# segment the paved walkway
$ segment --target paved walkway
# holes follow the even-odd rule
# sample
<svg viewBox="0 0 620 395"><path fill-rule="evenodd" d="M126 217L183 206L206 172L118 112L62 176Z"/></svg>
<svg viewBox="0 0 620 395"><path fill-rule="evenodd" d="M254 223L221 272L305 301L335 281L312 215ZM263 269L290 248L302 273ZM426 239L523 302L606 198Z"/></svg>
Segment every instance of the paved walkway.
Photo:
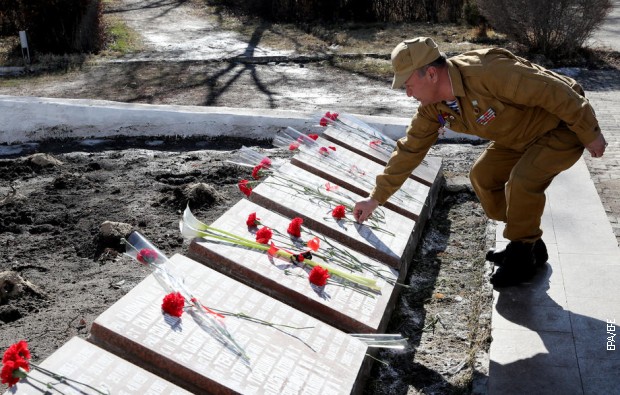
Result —
<svg viewBox="0 0 620 395"><path fill-rule="evenodd" d="M586 90L586 95L590 100L597 114L598 119L609 145L604 156L599 158L584 157L592 178L617 239L620 244L620 105L620 70L602 70L586 72L584 76L578 78ZM620 36L618 42L620 43Z"/></svg>
<svg viewBox="0 0 620 395"><path fill-rule="evenodd" d="M494 292L494 301L488 389L490 394L620 394L620 351L607 351L608 330L616 334L616 325L608 325L609 320L620 325L620 289L617 285L620 278L620 250L585 163L581 159L573 168L557 177L547 193L547 203L543 221L544 238L549 251L549 262L530 284ZM503 246L508 242L501 237L503 226L497 226L497 246Z"/></svg>
<svg viewBox="0 0 620 395"><path fill-rule="evenodd" d="M617 39L620 37L620 0L612 0L614 7L605 19L604 24L596 31L588 42L589 46L598 46L610 48L616 51L620 51L620 40Z"/></svg>
<svg viewBox="0 0 620 395"><path fill-rule="evenodd" d="M620 352L616 339L620 322L620 247L620 112L620 71L601 70L584 72L575 78L582 83L595 110L609 145L603 158L591 158L588 153L572 168L555 179L547 193L547 203L543 220L544 239L549 249L549 262L530 284L494 293L488 391L489 395L502 394L620 394ZM620 1L615 0L615 8L604 27L593 37L601 44L620 52ZM502 236L503 225L497 227L497 246L504 246L507 242Z"/></svg>

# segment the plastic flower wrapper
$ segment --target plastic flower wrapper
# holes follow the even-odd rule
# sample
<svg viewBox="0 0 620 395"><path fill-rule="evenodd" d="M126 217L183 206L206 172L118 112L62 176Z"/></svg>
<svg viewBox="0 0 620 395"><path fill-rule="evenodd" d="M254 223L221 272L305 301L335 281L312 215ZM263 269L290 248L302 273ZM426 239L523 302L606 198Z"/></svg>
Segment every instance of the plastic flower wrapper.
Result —
<svg viewBox="0 0 620 395"><path fill-rule="evenodd" d="M282 159L277 159L271 158L253 149L243 146L242 148L233 153L227 162L242 166L254 168L260 165L262 169L269 170L276 169L287 162Z"/></svg>
<svg viewBox="0 0 620 395"><path fill-rule="evenodd" d="M2 366L0 373L1 383L6 384L11 387L18 383L21 379L27 378L29 380L40 383L49 389L61 394L64 393L56 387L59 383L70 387L72 391L77 391L81 394L109 394L108 390L103 391L90 385L58 374L30 362L31 355L26 340L21 340L8 348L3 355L2 360ZM35 370L48 376L55 381L44 382L29 375L31 370Z"/></svg>
<svg viewBox="0 0 620 395"><path fill-rule="evenodd" d="M126 254L142 264L146 264L153 269L153 275L168 294L177 292L181 294L190 307L189 312L201 327L204 330L210 334L232 351L248 362L249 358L244 350L234 339L228 331L220 317L211 310L207 308L186 288L181 277L177 275L173 272L172 265L164 254L139 232L135 231L129 235L128 239L124 241L126 245Z"/></svg>
<svg viewBox="0 0 620 395"><path fill-rule="evenodd" d="M340 156L334 147L325 147L316 142L313 138L298 131L288 126L286 129L276 133L273 140L273 146L291 149L293 147L305 156L321 161L340 173L345 174L366 183L371 182L370 187L373 186L372 181L365 176L366 172L355 164Z"/></svg>
<svg viewBox="0 0 620 395"><path fill-rule="evenodd" d="M302 259L299 254L278 247L273 243L268 244L246 238L236 234L212 227L203 223L194 216L188 206L187 207L180 222L180 230L183 236L189 238L202 238L213 241L224 242L241 247L266 252L275 258L279 258L291 262L296 262ZM329 272L330 276L336 276L355 284L376 291L381 289L376 283L376 279L357 274L328 265L319 263L303 256L303 263L311 267L320 266Z"/></svg>
<svg viewBox="0 0 620 395"><path fill-rule="evenodd" d="M396 147L396 141L387 136L375 128L369 125L360 119L350 114L327 111L324 115L315 116L319 119L319 125L324 127L331 126L341 131L348 132L357 140L367 145L378 153L381 158L387 162ZM422 165L429 165L426 161L422 160Z"/></svg>
<svg viewBox="0 0 620 395"><path fill-rule="evenodd" d="M375 128L369 125L358 118L350 114L331 112L327 111L324 115L320 116L319 125L324 127L328 126L332 126L340 130L350 132L370 141L380 140L384 145L393 149L396 147L396 141L387 136Z"/></svg>
<svg viewBox="0 0 620 395"><path fill-rule="evenodd" d="M314 160L319 161L328 167L334 174L338 174L342 178L350 177L362 185L368 190L372 190L375 185L376 174L370 174L356 164L355 157L349 157L342 155L333 147L326 147L322 146L312 139L300 132L288 126L287 129L277 132L272 143L278 147L289 147L295 142L301 142L297 148L301 155L300 158L307 161ZM400 203L410 200L423 204L416 198L408 193L403 189L398 189L391 197Z"/></svg>
<svg viewBox="0 0 620 395"><path fill-rule="evenodd" d="M367 334L349 334L352 336L365 343L368 347L375 348L405 349L408 346L407 339L400 334L389 334L369 333Z"/></svg>

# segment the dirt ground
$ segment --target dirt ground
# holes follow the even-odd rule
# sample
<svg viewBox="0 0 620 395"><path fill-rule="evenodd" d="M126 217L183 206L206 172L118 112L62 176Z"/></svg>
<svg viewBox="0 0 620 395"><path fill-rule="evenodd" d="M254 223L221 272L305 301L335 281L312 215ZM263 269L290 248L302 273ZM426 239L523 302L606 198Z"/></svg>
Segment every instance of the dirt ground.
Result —
<svg viewBox="0 0 620 395"><path fill-rule="evenodd" d="M257 146L272 155L280 153L268 143L233 139L147 140L136 137L89 145L79 141L51 141L0 158L0 271L14 271L26 282L23 294L0 301L0 350L18 340L27 339L35 362L44 359L73 336L87 337L93 320L145 277L148 271L120 254L118 238L103 236L100 229L104 221L123 222L139 230L168 255L186 252L188 242L182 239L177 229L181 211L189 201L193 211L205 222L212 222L242 197L235 185L248 171L224 162L241 145ZM224 49L236 48L238 36L209 25L191 2L118 1L116 10L145 39L145 50L114 62L95 62L69 72L28 76L0 81L0 94L103 99L126 102L286 109L322 111L331 110L372 115L411 116L416 105L401 92L389 90L389 79L329 61L248 63L213 61L213 53L221 57ZM381 352L368 380L366 394L469 394L477 391L487 372L485 357L490 341L491 289L488 284L489 268L482 256L495 235L467 181L468 170L485 145L448 143L435 145L430 154L443 157L445 186L418 248L408 279L410 288L403 290L388 328L409 338L409 349L398 352ZM213 38L206 43L198 33L194 45L178 46L164 34L174 36L179 16L198 29L208 29ZM40 166L31 154L45 151L60 162ZM259 46L262 55L282 55L282 49L273 52ZM159 42L148 41L150 37L160 37ZM202 48L200 57L195 48Z"/></svg>
<svg viewBox="0 0 620 395"><path fill-rule="evenodd" d="M147 270L119 253L123 250L117 237L104 237L99 229L105 221L126 223L139 230L167 254L185 253L188 243L179 234L178 227L181 211L188 202L197 215L207 223L212 222L242 197L235 183L249 176L248 170L225 163L231 152L248 141L169 141L157 148L148 147L153 141L115 141L95 148L73 143L64 143L44 150L60 162L43 166L35 164L32 155L0 160L0 180L3 186L12 185L17 189L0 203L0 271L13 271L27 282L23 294L3 301L0 307L0 344L3 348L20 339L28 340L35 361L43 359L73 336L87 337L93 320L147 275ZM381 353L380 357L387 365L377 363L368 382L368 394L421 393L469 393L472 375L486 373L480 359L489 343L490 295L482 252L486 243L486 220L474 195L459 180L465 177L473 159L484 147L459 144L436 145L432 153L444 157L445 174L452 187L443 191L414 259L414 267L408 279L411 288L404 290L388 329L409 338L410 347L407 351ZM278 150L271 148L266 153L278 155ZM195 188L201 182L208 187Z"/></svg>

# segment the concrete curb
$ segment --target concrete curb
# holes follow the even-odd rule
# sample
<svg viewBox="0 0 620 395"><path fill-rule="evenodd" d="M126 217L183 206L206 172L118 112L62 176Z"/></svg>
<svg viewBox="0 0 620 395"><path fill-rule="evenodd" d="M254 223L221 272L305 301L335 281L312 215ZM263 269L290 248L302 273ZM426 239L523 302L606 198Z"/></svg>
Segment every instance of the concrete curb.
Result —
<svg viewBox="0 0 620 395"><path fill-rule="evenodd" d="M8 96L0 95L0 144L12 144L41 141L49 139L73 139L130 136L176 136L181 137L202 136L206 137L229 136L262 139L270 139L277 131L289 126L302 131L318 131L321 127L317 125L320 112L315 113L283 110L165 105L134 104L100 100L64 99ZM409 122L408 118L356 115L361 119L394 139L402 137ZM443 139L478 139L471 136L452 133L444 135Z"/></svg>

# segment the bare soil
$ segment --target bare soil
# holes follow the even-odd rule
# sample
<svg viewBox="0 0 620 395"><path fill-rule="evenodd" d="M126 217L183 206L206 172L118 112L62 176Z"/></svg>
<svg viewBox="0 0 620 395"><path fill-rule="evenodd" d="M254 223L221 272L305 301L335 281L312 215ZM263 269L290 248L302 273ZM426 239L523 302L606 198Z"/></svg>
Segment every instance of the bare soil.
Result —
<svg viewBox="0 0 620 395"><path fill-rule="evenodd" d="M152 148L153 141L130 141L112 140L99 147L85 146L75 141L47 147L45 151L61 163L44 166L34 164L32 155L0 159L0 180L4 191L9 184L15 188L0 205L0 272L11 271L28 283L21 294L3 300L0 306L0 346L4 348L21 338L29 341L34 361L44 359L73 336L87 337L93 320L146 276L147 270L121 254L123 250L118 237L104 237L100 229L104 221L127 223L144 234L168 255L186 252L188 243L178 233L178 221L186 203L206 223L212 222L242 197L235 183L249 175L247 170L225 163L231 151L252 142L223 140L166 141L157 149ZM421 393L470 393L473 375L485 375L484 354L488 344L490 313L490 296L483 253L487 241L486 232L487 222L474 195L466 185L458 182L465 177L473 159L484 147L458 144L437 145L431 153L445 157L445 173L449 183L457 179L457 184L443 190L414 259L413 268L407 282L412 287L404 290L390 324L389 331L409 337L410 348L405 351L381 353L368 382L368 394ZM201 193L195 193L195 185L206 184ZM273 148L266 152L270 155L283 155Z"/></svg>
<svg viewBox="0 0 620 395"><path fill-rule="evenodd" d="M0 157L0 271L15 271L25 282L23 293L0 300L0 350L23 338L29 342L34 362L44 359L73 336L87 337L93 320L145 277L149 272L122 255L118 237L104 237L99 229L104 221L125 222L144 234L167 254L186 253L187 243L178 232L178 220L187 202L203 221L212 222L242 197L235 184L248 172L225 162L231 152L245 145L267 149L269 154L281 154L267 142L220 139L113 139L94 146L80 141L53 141ZM314 48L313 55L323 55L372 42L363 52L381 51L384 56L404 36L441 35L443 42L465 50L474 45L464 40L464 29L402 30L400 38L394 31L372 35L362 30L355 40L348 29L339 34L310 28L294 37L282 33L286 27L245 22L197 7L197 2L117 1L112 3L115 16L124 19L141 36L142 50L120 58L96 58L58 72L38 71L32 75L0 79L0 94L77 98L91 98L144 103L290 109L319 111L336 110L360 114L410 116L416 105L401 92L389 90L389 64L385 57L337 58L309 61L273 59L264 62L232 60L222 61L238 41L266 56L296 55ZM487 373L485 357L490 341L491 289L488 284L489 267L483 259L485 249L494 238L493 231L467 181L468 170L485 145L447 143L434 146L430 154L443 157L446 183L417 250L410 274L388 328L409 338L409 349L398 352L381 352L367 383L367 394L476 394ZM195 45L175 46L174 40L153 41L154 36L181 34L174 29L193 25L210 31L211 41L202 41L204 34L182 33L195 40ZM61 162L43 166L34 163L32 153L48 153ZM195 184L206 183L208 193L195 193ZM259 35L256 45L248 46L249 38Z"/></svg>

